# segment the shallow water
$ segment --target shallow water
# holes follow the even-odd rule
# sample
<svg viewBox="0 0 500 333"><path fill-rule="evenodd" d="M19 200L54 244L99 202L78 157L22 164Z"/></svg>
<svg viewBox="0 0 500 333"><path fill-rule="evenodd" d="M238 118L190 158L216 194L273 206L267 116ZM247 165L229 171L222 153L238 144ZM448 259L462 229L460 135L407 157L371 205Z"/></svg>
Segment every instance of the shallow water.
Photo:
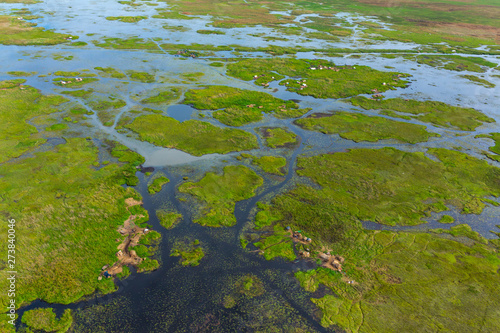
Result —
<svg viewBox="0 0 500 333"><path fill-rule="evenodd" d="M296 54L297 59L326 58L340 65L366 65L379 70L402 72L412 74L410 87L383 93L388 98L399 97L423 100L436 100L455 105L477 108L498 122L484 125L464 136L455 136L464 132L440 128L427 124L428 129L442 135L423 143L409 145L387 140L374 143L356 143L339 137L304 130L294 125L293 120L279 119L266 115L262 121L240 127L253 133L256 128L264 126L287 127L301 138L301 144L291 149L272 150L262 145L250 153L258 155L265 153L286 156L289 170L285 177L273 177L256 170L265 180L263 187L258 189L255 197L237 203L235 213L238 224L230 228L204 228L192 222L196 209L180 201L176 189L185 176L198 181L206 171L220 171L224 165L234 163L238 153L206 155L199 157L174 149L163 148L138 140L135 135L119 133L115 128L121 116L131 115L130 110L144 106L133 97L164 87L178 87L184 91L207 83L268 92L281 99L298 99L301 107L312 107L310 112L353 111L374 115L379 113L359 109L341 100L329 99L322 100L289 92L275 82L267 89L227 76L224 69L208 66L211 60L202 58L184 60L161 50L156 52L104 49L95 46L91 41L106 37L126 38L136 36L149 40L158 36L162 40L157 43L198 43L218 45L236 44L253 47L272 45L289 46L416 50L419 45L394 42L376 42L368 46L357 35L363 29L355 22L378 20L340 12L336 15L354 26L355 34L338 42L315 40L306 41L300 36L285 36L289 41L265 42L265 36L281 36L270 28L259 26L224 30L226 35L199 35L196 30L207 29L208 17L188 21L189 30L185 32L172 31L161 28L165 23L171 26L186 25L186 21L152 19L156 11L154 6L129 7L110 0L77 2L62 0L30 5L31 12L44 16L34 21L45 28L77 35L89 44L79 49L68 45L48 46L0 46L0 63L9 65L0 67L0 80L13 78L6 71L35 71L39 74L27 78L26 84L38 88L45 94L60 93L63 89L52 84L52 76L38 77L56 71L76 71L87 69L98 74L94 67L113 67L122 71L133 70L155 73L157 82L151 84L101 77L98 82L84 86L103 96L114 96L127 101L127 106L119 111L112 127L103 126L95 113L86 120L90 127L72 123L66 135L89 135L95 138L115 140L146 157L145 166L155 167L156 172L164 172L171 181L156 195L150 196L147 191L148 178L140 172L138 188L151 218L149 224L162 234L160 269L150 274L136 274L118 283L119 291L108 296L91 296L88 300L65 306L36 301L19 312L38 307L54 307L59 311L69 307L77 310L76 323L79 332L96 332L98 327L105 326L107 332L183 332L208 327L214 331L252 331L246 326L253 320L260 320L256 309L264 302L269 302L285 313L275 317L276 325L295 324L298 317L309 331L328 332L318 324L310 294L301 289L292 274L295 270L315 267L313 262L302 260L292 263L281 260L266 261L255 253L244 250L239 244L240 233L246 231L255 211L256 201L269 199L303 180L295 175L295 164L297 156L344 151L354 148L379 148L389 146L408 151L424 151L430 147L463 147L465 152L485 160L483 153L491 144L491 140L474 138L475 134L500 131L500 80L492 69L480 76L496 84L497 88L484 88L458 76L475 73L449 71L418 64L400 57L386 59L375 54L360 54L360 58L318 56L311 52ZM481 215L461 215L455 210L433 215L417 227L388 227L365 221L364 226L369 229L410 230L424 231L430 228L447 228L465 222L486 238L496 237L490 230L498 231L500 208L489 205ZM265 284L267 299L242 302L232 309L226 309L220 304L235 279L248 273L256 274ZM186 236L199 239L207 254L198 267L179 267L178 258L169 256L173 241ZM158 107L163 113L180 121L198 118L199 111L178 101L171 105ZM156 217L155 210L166 207L176 209L184 215L182 223L172 230L163 229ZM142 15L151 17L137 23L107 21L105 16ZM195 82L186 81L179 74L203 72L203 76ZM446 226L437 222L442 214L452 215L457 222ZM37 149L41 151L65 141L55 138ZM215 57L237 57L230 52L215 52ZM57 55L74 55L71 61L53 59ZM0 8L21 8L25 5L0 4ZM499 57L485 56L488 61L500 63ZM255 52L244 55L270 57L265 53ZM225 128L209 116L203 119ZM248 36L258 33L265 33L263 37ZM104 304L108 310L102 312L99 306ZM299 15L298 20L311 15ZM487 160L490 164L500 166L495 162ZM208 116L212 112L200 111Z"/></svg>

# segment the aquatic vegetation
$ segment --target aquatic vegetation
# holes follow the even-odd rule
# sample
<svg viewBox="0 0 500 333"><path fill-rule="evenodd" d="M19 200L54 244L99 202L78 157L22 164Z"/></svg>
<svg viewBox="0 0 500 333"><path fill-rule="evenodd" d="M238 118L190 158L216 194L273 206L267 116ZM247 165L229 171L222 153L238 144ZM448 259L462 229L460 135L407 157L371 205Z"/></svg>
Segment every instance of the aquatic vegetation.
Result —
<svg viewBox="0 0 500 333"><path fill-rule="evenodd" d="M453 217L449 215L443 215L439 220L440 223L453 223L455 221Z"/></svg>
<svg viewBox="0 0 500 333"><path fill-rule="evenodd" d="M169 89L162 91L155 95L141 100L141 103L148 103L153 104L168 103L173 101L179 98L181 94L181 90L178 88L169 88Z"/></svg>
<svg viewBox="0 0 500 333"><path fill-rule="evenodd" d="M482 58L478 57L464 57L456 55L419 55L415 57L417 62L421 64L425 64L434 67L443 68L448 70L461 71L470 71L482 73L486 72L486 68L493 68L497 66L497 64L487 61ZM412 56L407 56L406 58L412 59Z"/></svg>
<svg viewBox="0 0 500 333"><path fill-rule="evenodd" d="M494 122L494 119L488 117L482 113L472 108L466 108L450 105L442 102L432 101L424 101L408 100L397 98L382 100L371 100L365 97L355 97L350 100L353 105L358 106L364 109L377 109L388 110L405 113L412 118L425 122L428 122L442 127L459 129L466 131L471 131L482 125L484 122L489 123ZM398 116L395 113L390 116Z"/></svg>
<svg viewBox="0 0 500 333"><path fill-rule="evenodd" d="M16 17L10 16L0 15L0 25L2 32L0 36L0 44L9 45L53 45L67 42L67 38L72 35L56 33L50 30L46 30L40 27L36 27L36 24L22 20L16 19Z"/></svg>
<svg viewBox="0 0 500 333"><path fill-rule="evenodd" d="M253 244L260 249L262 254L266 260L270 260L277 257L281 257L290 260L295 260L296 258L291 238L289 233L283 231L283 228L275 227L274 230L274 234L270 236L261 238L258 242Z"/></svg>
<svg viewBox="0 0 500 333"><path fill-rule="evenodd" d="M394 139L401 142L414 143L427 141L431 137L439 136L434 133L427 132L425 126L391 120L381 117L367 116L359 113L339 112L334 112L332 115L328 114L314 114L306 118L302 118L294 122L304 129L321 132L327 134L338 134L343 138L357 142L364 141L376 142L385 139Z"/></svg>
<svg viewBox="0 0 500 333"><path fill-rule="evenodd" d="M10 71L6 73L12 76L17 76L17 77L21 76L25 76L27 77L32 76L37 74L37 72L33 72L17 71Z"/></svg>
<svg viewBox="0 0 500 333"><path fill-rule="evenodd" d="M187 182L179 186L179 192L191 194L199 200L203 206L200 217L193 221L205 226L215 227L228 226L232 226L237 223L234 214L235 203L255 196L255 190L263 184L263 179L252 170L245 166L240 165L238 166L228 166L224 167L222 175L211 172L206 173L204 177L197 183Z"/></svg>
<svg viewBox="0 0 500 333"><path fill-rule="evenodd" d="M286 159L287 158L275 156L266 156L258 157L243 153L241 156L247 158L251 158L253 164L260 166L264 172L277 175L285 175L286 173L284 168L287 162Z"/></svg>
<svg viewBox="0 0 500 333"><path fill-rule="evenodd" d="M4 162L14 157L18 157L27 151L31 150L40 145L46 141L43 137L39 136L36 128L25 121L38 116L50 114L59 111L57 107L68 100L61 96L45 96L41 94L39 90L29 86L19 86L26 81L23 79L0 81L0 141L3 143L0 146L0 162Z"/></svg>
<svg viewBox="0 0 500 333"><path fill-rule="evenodd" d="M135 23L148 18L147 16L118 16L116 17L112 16L108 16L110 17L106 17L106 19L111 21L118 20L122 22L129 23Z"/></svg>
<svg viewBox="0 0 500 333"><path fill-rule="evenodd" d="M279 118L297 117L307 112L309 109L298 109L298 104L292 101L284 101L266 93L223 86L209 86L204 89L192 89L185 93L185 97L184 104L191 104L197 109L219 110L213 113L213 117L217 119L224 124L234 126L241 126L253 122L261 120L263 112L272 114Z"/></svg>
<svg viewBox="0 0 500 333"><path fill-rule="evenodd" d="M93 82L98 81L99 79L91 77L82 77L81 80L76 80L76 78L74 77L66 78L68 77L59 77L53 79L53 84L54 84L61 87L70 88L77 87Z"/></svg>
<svg viewBox="0 0 500 333"><path fill-rule="evenodd" d="M195 120L189 120L182 123L172 118L156 114L152 115L146 115L135 118L133 122L125 126L138 134L141 140L150 142L156 145L171 148L176 148L197 156L213 153L217 153L224 154L233 151L249 150L258 147L257 138L248 132L242 130L227 128L223 129L206 122Z"/></svg>
<svg viewBox="0 0 500 333"><path fill-rule="evenodd" d="M30 328L34 330L42 330L48 332L57 332L63 333L68 331L71 326L73 322L72 312L70 309L66 309L62 315L58 320L52 308L39 308L37 309L29 310L24 313L22 317L21 322L25 324Z"/></svg>
<svg viewBox="0 0 500 333"><path fill-rule="evenodd" d="M150 83L155 82L155 75L146 72L142 72L131 70L127 70L126 72L129 76L131 80L136 81L138 81L144 83Z"/></svg>
<svg viewBox="0 0 500 333"><path fill-rule="evenodd" d="M141 38L135 37L125 39L119 38L103 38L103 42L98 41L96 40L92 41L94 45L98 47L120 49L136 49L155 50L159 50L157 44L152 41L148 41Z"/></svg>
<svg viewBox="0 0 500 333"><path fill-rule="evenodd" d="M500 133L491 133L489 134L483 134L475 136L475 138L485 138L492 139L494 142L494 146L490 147L489 148L489 152L490 151L496 154L487 154L487 158L488 157L493 160L500 162Z"/></svg>
<svg viewBox="0 0 500 333"><path fill-rule="evenodd" d="M210 34L225 35L225 33L224 31L216 30L211 30L202 29L195 31L200 34Z"/></svg>
<svg viewBox="0 0 500 333"><path fill-rule="evenodd" d="M262 281L256 276L252 274L246 274L237 280L232 287L233 288L232 292L225 296L224 299L223 306L226 308L232 308L242 301L242 297L249 299L262 295L265 291L264 285Z"/></svg>
<svg viewBox="0 0 500 333"><path fill-rule="evenodd" d="M92 89L85 90L81 89L83 90L62 91L61 94L68 95L75 97L81 97L83 98L88 96L92 94L95 91Z"/></svg>
<svg viewBox="0 0 500 333"><path fill-rule="evenodd" d="M248 81L256 79L255 83L259 85L274 80L281 80L279 84L286 86L289 91L318 98L341 98L363 94L370 94L374 88L381 92L399 87L406 88L408 81L401 79L409 75L395 72L382 72L366 66L339 66L325 60L310 60L286 58L275 58L271 59L247 59L227 65L227 74L234 77ZM283 76L290 77L282 80Z"/></svg>
<svg viewBox="0 0 500 333"><path fill-rule="evenodd" d="M182 214L167 210L158 210L157 209L156 214L161 225L167 229L171 229L173 228L180 222L182 218Z"/></svg>
<svg viewBox="0 0 500 333"><path fill-rule="evenodd" d="M465 224L461 224L454 226L449 229L444 229L440 228L434 229L430 229L430 232L437 233L444 233L449 234L455 237L466 237L468 238L484 244L488 244L488 240L480 235L478 232L473 231L469 225Z"/></svg>
<svg viewBox="0 0 500 333"><path fill-rule="evenodd" d="M148 193L150 194L154 194L160 191L161 191L163 185L171 181L166 177L162 176L159 177L154 179L151 184L148 185Z"/></svg>
<svg viewBox="0 0 500 333"><path fill-rule="evenodd" d="M255 130L260 134L260 136L264 138L267 146L271 148L276 148L292 146L298 144L297 136L295 133L291 132L285 128L273 127L262 127Z"/></svg>
<svg viewBox="0 0 500 333"><path fill-rule="evenodd" d="M139 273L144 272L153 271L159 268L159 262L155 259L146 258L137 266L137 270Z"/></svg>
<svg viewBox="0 0 500 333"><path fill-rule="evenodd" d="M101 76L106 77L117 78L119 79L126 78L126 76L123 72L119 71L114 68L110 67L102 68L104 67L96 67L93 69L95 69L99 71Z"/></svg>
<svg viewBox="0 0 500 333"><path fill-rule="evenodd" d="M199 240L192 241L188 238L181 240L175 242L172 248L170 256L179 256L182 257L180 261L182 266L198 266L201 260L205 255L204 251L200 244Z"/></svg>
<svg viewBox="0 0 500 333"><path fill-rule="evenodd" d="M481 85L487 88L494 88L496 85L486 80L473 75L461 75L461 77L465 78L479 85Z"/></svg>

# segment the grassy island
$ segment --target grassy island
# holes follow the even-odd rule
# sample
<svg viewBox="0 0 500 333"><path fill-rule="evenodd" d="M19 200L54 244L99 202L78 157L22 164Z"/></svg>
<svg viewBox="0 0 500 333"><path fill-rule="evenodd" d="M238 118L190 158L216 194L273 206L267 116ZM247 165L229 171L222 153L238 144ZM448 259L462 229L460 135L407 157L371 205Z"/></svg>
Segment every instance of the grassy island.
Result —
<svg viewBox="0 0 500 333"><path fill-rule="evenodd" d="M200 244L199 240L192 241L188 239L177 241L174 243L170 256L181 256L181 262L180 260L182 266L198 266L201 260L205 255L204 251Z"/></svg>

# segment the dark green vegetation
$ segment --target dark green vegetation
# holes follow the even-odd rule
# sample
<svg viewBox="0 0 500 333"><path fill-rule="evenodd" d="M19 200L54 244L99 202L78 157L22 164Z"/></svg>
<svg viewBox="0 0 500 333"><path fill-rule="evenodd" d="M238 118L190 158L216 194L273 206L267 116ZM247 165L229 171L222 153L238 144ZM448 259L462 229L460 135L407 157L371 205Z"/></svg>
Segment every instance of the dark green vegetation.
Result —
<svg viewBox="0 0 500 333"><path fill-rule="evenodd" d="M487 68L493 68L497 66L497 64L487 61L482 58L476 57L465 57L454 55L420 55L415 57L416 61L421 64L425 64L434 67L443 68L448 70L459 71L470 71L482 73L486 72ZM414 58L410 56L406 58Z"/></svg>
<svg viewBox="0 0 500 333"><path fill-rule="evenodd" d="M133 70L130 70L126 71L132 81L138 81L144 83L150 83L155 82L155 75L146 72L142 72Z"/></svg>
<svg viewBox="0 0 500 333"><path fill-rule="evenodd" d="M252 158L252 163L261 167L264 172L277 175L285 175L286 173L284 168L287 162L286 158L282 157L272 156L266 156L258 157L243 153L241 156L247 158Z"/></svg>
<svg viewBox="0 0 500 333"><path fill-rule="evenodd" d="M87 102L87 103L92 109L96 111L99 119L104 126L112 126L114 122L116 116L118 112L117 110L127 105L124 100L112 98L111 97L107 99L101 98Z"/></svg>
<svg viewBox="0 0 500 333"><path fill-rule="evenodd" d="M68 95L75 97L86 97L92 94L93 93L93 89L85 90L81 89L83 90L76 90L66 91L62 91L61 94Z"/></svg>
<svg viewBox="0 0 500 333"><path fill-rule="evenodd" d="M255 130L265 139L266 145L271 148L275 148L286 147L296 145L298 141L295 133L291 132L285 128L281 128L275 127L277 128L262 127Z"/></svg>
<svg viewBox="0 0 500 333"><path fill-rule="evenodd" d="M489 150L495 154L486 154L489 158L498 162L500 162L500 133L489 133L491 134L487 134L477 135L476 138L485 138L492 139L494 142L494 146L490 147Z"/></svg>
<svg viewBox="0 0 500 333"><path fill-rule="evenodd" d="M99 67L95 67L95 69L99 71L101 76L106 77L117 78L119 79L126 78L126 75L120 71L117 70L111 67L105 67L107 68Z"/></svg>
<svg viewBox="0 0 500 333"><path fill-rule="evenodd" d="M455 221L453 217L448 215L443 215L439 220L440 223L453 223Z"/></svg>
<svg viewBox="0 0 500 333"><path fill-rule="evenodd" d="M160 191L161 191L163 185L171 181L166 177L162 176L159 177L154 179L151 184L148 185L148 193L150 194L154 194Z"/></svg>
<svg viewBox="0 0 500 333"><path fill-rule="evenodd" d="M374 88L381 92L398 87L406 87L408 82L400 79L409 75L395 72L381 72L366 66L338 66L325 60L309 60L285 58L274 58L272 59L247 59L227 65L227 74L247 81L255 79L255 84L262 85L274 80L281 80L279 85L285 85L289 91L318 98L341 98L363 94L370 94Z"/></svg>
<svg viewBox="0 0 500 333"><path fill-rule="evenodd" d="M270 260L277 257L282 257L291 261L296 259L296 257L292 243L292 239L289 237L289 233L284 231L283 228L275 227L274 232L271 236L265 237L253 244L262 251L259 252L264 256L266 260ZM272 216L265 216L270 217L269 221L277 220L277 218ZM263 218L262 216L259 216L259 220Z"/></svg>
<svg viewBox="0 0 500 333"><path fill-rule="evenodd" d="M454 226L449 229L444 229L440 228L436 229L430 229L431 232L442 234L449 234L455 237L463 237L471 239L484 244L488 244L488 240L480 235L478 232L473 231L469 225L465 224L460 224L455 226Z"/></svg>
<svg viewBox="0 0 500 333"><path fill-rule="evenodd" d="M93 166L98 165L98 149L92 142L82 138L67 138L66 143L58 145L51 151L35 153L32 157L6 162L0 165L0 172L3 176L0 180L0 187L5 196L0 205L0 210L5 218L16 219L16 247L30 250L17 252L17 269L24 272L23 278L17 280L16 305L22 306L38 298L51 303L69 304L97 290L105 294L116 290L112 279L97 280L102 266L115 263L118 244L115 240L120 236L117 229L130 215L124 202L125 197L141 198L133 189L125 189L119 185L126 183L133 184L135 176L135 167L144 161L142 157L124 147L115 147L113 154L124 162L118 163L110 163L97 169ZM7 237L7 227L2 227L1 232L2 237ZM0 281L2 288L6 288L7 279ZM6 297L2 297L2 304L8 301ZM3 245L6 252L7 243Z"/></svg>
<svg viewBox="0 0 500 333"><path fill-rule="evenodd" d="M494 88L496 85L486 80L473 75L461 75L461 77L465 78L479 85L481 85L487 88Z"/></svg>
<svg viewBox="0 0 500 333"><path fill-rule="evenodd" d="M52 308L38 308L40 309L29 310L24 313L21 320L23 324L26 324L30 329L37 330L41 330L45 332L54 332L63 333L68 331L71 326L73 321L72 315L70 309L65 310L61 318L57 319L55 314Z"/></svg>
<svg viewBox="0 0 500 333"><path fill-rule="evenodd" d="M147 19L147 16L120 16L116 17L110 16L111 17L106 17L106 19L111 21L118 20L122 22L129 23L133 23L138 22L144 19Z"/></svg>
<svg viewBox="0 0 500 333"><path fill-rule="evenodd" d="M130 250L134 250L139 257L143 258L142 262L137 266L137 272L146 272L156 270L159 266L159 262L152 258L157 255L159 243L162 235L155 231L150 230L144 235L139 239L139 244L133 247L130 247ZM134 221L137 223L139 221Z"/></svg>
<svg viewBox="0 0 500 333"><path fill-rule="evenodd" d="M46 141L38 132L34 126L27 123L26 121L35 117L52 113L57 112L57 106L67 101L64 97L58 96L44 96L36 89L29 86L19 86L26 81L23 79L15 79L17 80L0 81L0 139L1 143L0 148L0 163L6 161L11 158L19 156L25 152L33 149Z"/></svg>
<svg viewBox="0 0 500 333"><path fill-rule="evenodd" d="M98 81L98 79L97 78L87 77L82 77L82 81L77 81L74 77L68 78L63 77L53 78L53 83L58 86L68 88L78 87L92 82Z"/></svg>
<svg viewBox="0 0 500 333"><path fill-rule="evenodd" d="M213 117L219 120L221 123L232 126L240 126L261 120L263 112L272 114L279 118L292 118L301 116L309 110L307 109L298 109L298 104L292 101L284 101L266 93L223 86L209 86L204 89L189 90L185 95L184 104L192 104L195 108L200 109L219 110L213 113Z"/></svg>
<svg viewBox="0 0 500 333"><path fill-rule="evenodd" d="M200 243L197 239L193 241L187 238L182 240L176 241L172 247L171 256L180 256L181 258L180 262L184 266L198 266L200 261L205 255L204 251L200 244Z"/></svg>
<svg viewBox="0 0 500 333"><path fill-rule="evenodd" d="M225 33L224 31L218 30L210 30L203 29L195 31L200 34L211 34L224 35Z"/></svg>
<svg viewBox="0 0 500 333"><path fill-rule="evenodd" d="M179 188L180 193L187 193L193 195L202 203L201 216L193 221L202 225L212 227L231 226L236 223L236 219L234 215L235 202L250 198L255 195L255 190L263 184L263 179L252 170L241 165L237 166L225 166L222 175L209 172L197 183L189 182L182 184Z"/></svg>
<svg viewBox="0 0 500 333"><path fill-rule="evenodd" d="M182 214L166 210L158 210L156 213L158 218L161 225L167 229L171 229L175 227L181 220L182 218Z"/></svg>
<svg viewBox="0 0 500 333"><path fill-rule="evenodd" d="M182 91L178 88L169 88L169 89L159 92L158 94L141 100L141 103L148 103L153 104L168 103L173 101L179 98Z"/></svg>
<svg viewBox="0 0 500 333"><path fill-rule="evenodd" d="M37 72L33 72L17 71L8 71L7 74L18 77L21 76L28 76L26 77L32 76L36 74L37 74Z"/></svg>
<svg viewBox="0 0 500 333"><path fill-rule="evenodd" d="M225 296L223 302L223 306L226 308L232 308L236 306L239 302L243 300L248 299L262 295L265 291L264 285L260 279L256 275L248 274L243 276L236 281L232 287L233 288L232 292Z"/></svg>
<svg viewBox="0 0 500 333"><path fill-rule="evenodd" d="M425 126L391 120L381 117L368 116L358 113L336 112L331 115L327 114L314 114L306 118L298 119L295 123L305 129L312 130L328 134L338 134L343 138L355 141L355 142L366 141L374 142L385 139L394 139L401 142L414 143L427 141L431 137L439 135L427 132Z"/></svg>
<svg viewBox="0 0 500 333"><path fill-rule="evenodd" d="M105 48L124 49L136 49L155 50L159 49L157 45L152 41L145 40L137 37L125 39L117 38L104 38L102 43L97 40L93 41L94 45Z"/></svg>
<svg viewBox="0 0 500 333"><path fill-rule="evenodd" d="M365 97L356 97L351 99L351 103L364 109L382 109L385 114L395 117L401 117L394 112L406 113L404 115L424 122L428 122L442 127L458 129L467 131L471 131L480 126L485 122L489 123L494 122L494 119L488 117L482 113L472 108L464 108L456 106L452 106L441 102L433 101L425 101L407 100L398 98L383 100L371 100Z"/></svg>
<svg viewBox="0 0 500 333"><path fill-rule="evenodd" d="M189 120L181 123L173 118L155 114L136 117L133 122L125 126L138 134L141 140L150 142L156 145L183 150L191 154L198 156L211 153L218 153L222 154L234 151L248 150L258 147L257 140L255 136L245 131L236 129L222 129L209 123L196 120Z"/></svg>
<svg viewBox="0 0 500 333"><path fill-rule="evenodd" d="M67 39L70 35L65 34L60 34L49 30L45 30L40 27L35 27L36 24L22 20L16 19L17 17L0 15L0 29L2 32L0 36L0 44L9 45L53 45L67 42L66 37Z"/></svg>

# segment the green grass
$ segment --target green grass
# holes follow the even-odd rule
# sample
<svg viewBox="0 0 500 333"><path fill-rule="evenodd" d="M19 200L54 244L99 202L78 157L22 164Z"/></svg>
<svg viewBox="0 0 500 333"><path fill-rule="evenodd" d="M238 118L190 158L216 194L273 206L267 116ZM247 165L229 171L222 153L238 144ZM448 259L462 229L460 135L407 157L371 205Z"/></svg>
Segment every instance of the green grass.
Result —
<svg viewBox="0 0 500 333"><path fill-rule="evenodd" d="M17 71L10 71L6 73L12 76L17 76L15 77L23 76L27 77L32 76L36 74L37 74L37 72L33 72Z"/></svg>
<svg viewBox="0 0 500 333"><path fill-rule="evenodd" d="M0 44L7 45L54 45L68 42L65 39L72 35L56 33L50 30L46 30L41 27L36 27L36 24L22 20L17 20L16 17L10 16L0 15L0 25L2 32L0 36Z"/></svg>
<svg viewBox="0 0 500 333"><path fill-rule="evenodd" d="M475 138L486 138L491 139L494 141L494 145L490 147L489 146L489 151L493 152L494 154L487 155L488 157L492 159L500 162L500 133L492 133L488 134L483 134L475 136Z"/></svg>
<svg viewBox="0 0 500 333"><path fill-rule="evenodd" d="M142 72L131 70L127 70L129 71L126 71L129 76L131 80L140 82L145 83L150 83L155 82L155 75L146 72Z"/></svg>
<svg viewBox="0 0 500 333"><path fill-rule="evenodd" d="M311 130L327 134L339 134L341 138L352 140L356 142L364 141L375 142L385 139L394 139L401 142L410 143L425 142L431 137L435 137L440 135L427 132L425 126L391 120L381 117L368 116L358 113L340 112L336 112L331 115L327 114L314 114L306 118L300 119L294 122L304 129Z"/></svg>
<svg viewBox="0 0 500 333"><path fill-rule="evenodd" d="M119 79L126 78L126 76L123 72L119 71L114 68L110 67L102 68L104 67L96 67L93 69L95 69L99 71L101 76L106 77L117 78Z"/></svg>
<svg viewBox="0 0 500 333"><path fill-rule="evenodd" d="M151 184L148 185L148 193L151 194L155 194L160 191L161 191L163 185L171 181L166 177L162 176L159 177L154 179Z"/></svg>
<svg viewBox="0 0 500 333"><path fill-rule="evenodd" d="M285 58L274 58L272 59L247 59L227 65L227 75L249 81L254 79L255 75L259 76L254 83L258 85L272 81L273 75L276 80L281 80L279 84L286 86L287 90L302 95L312 96L316 98L343 98L363 94L370 94L374 88L382 92L399 87L406 87L408 82L401 79L409 75L395 72L382 72L366 66L337 66L333 63L325 60L309 60ZM326 67L338 68L338 71L327 69L320 69L320 65Z"/></svg>
<svg viewBox="0 0 500 333"><path fill-rule="evenodd" d="M252 164L257 165L262 168L263 171L270 174L281 175L281 176L286 174L285 167L287 163L286 158L282 157L274 156L266 156L258 157L247 154L242 154L241 153L242 157L247 157L252 159Z"/></svg>
<svg viewBox="0 0 500 333"><path fill-rule="evenodd" d="M89 77L82 77L82 81L76 81L74 77L59 77L53 79L53 84L54 84L60 87L71 88L75 87L79 87L86 84L98 81L100 79ZM65 82L64 84L61 82Z"/></svg>
<svg viewBox="0 0 500 333"><path fill-rule="evenodd" d="M148 41L141 38L135 37L125 39L119 38L103 38L102 42L96 41L98 40L93 41L94 45L100 47L104 48L123 49L127 49L150 50L159 50L158 46L152 41Z"/></svg>
<svg viewBox="0 0 500 333"><path fill-rule="evenodd" d="M226 128L222 129L209 123L196 120L189 120L182 123L172 118L155 114L153 115L146 115L135 118L133 122L126 127L139 134L140 139L154 144L160 146L179 149L196 156L200 156L205 154L216 153L224 154L233 151L249 150L258 147L256 137L248 132L242 130Z"/></svg>
<svg viewBox="0 0 500 333"><path fill-rule="evenodd" d="M255 190L263 184L263 179L252 170L244 166L241 165L237 166L225 166L222 175L211 172L207 173L198 183L187 182L178 187L180 192L190 194L197 198L202 204L201 216L193 221L202 225L211 227L232 226L237 223L234 214L234 210L236 202L250 198L255 195Z"/></svg>
<svg viewBox="0 0 500 333"><path fill-rule="evenodd" d="M180 256L181 258L180 262L182 266L198 266L201 260L205 255L202 247L201 246L199 241L197 240L192 241L188 239L184 239L175 242L172 248L170 256Z"/></svg>
<svg viewBox="0 0 500 333"><path fill-rule="evenodd" d="M254 243L255 246L258 247L266 260L271 260L277 257L281 257L291 261L297 259L293 249L292 240L290 237L286 237L290 234L283 232L282 228L276 227L278 228L274 228L274 233L273 235L261 238L258 242Z"/></svg>
<svg viewBox="0 0 500 333"><path fill-rule="evenodd" d="M81 89L83 90L62 91L61 94L68 95L75 97L81 97L83 98L88 96L92 94L95 91L92 89L85 90Z"/></svg>
<svg viewBox="0 0 500 333"><path fill-rule="evenodd" d="M266 146L272 148L278 148L292 146L298 144L297 136L295 133L291 132L285 128L271 127L263 127L255 130L265 139Z"/></svg>
<svg viewBox="0 0 500 333"><path fill-rule="evenodd" d="M448 215L443 215L439 220L440 223L453 223L455 221L453 217Z"/></svg>
<svg viewBox="0 0 500 333"><path fill-rule="evenodd" d="M44 96L36 89L29 86L20 87L18 86L26 81L23 79L15 79L17 80L0 81L0 163L4 162L14 157L18 157L24 153L33 149L46 141L43 137L39 135L37 130L34 126L27 123L27 121L35 117L50 114L59 111L57 107L68 100L60 96Z"/></svg>
<svg viewBox="0 0 500 333"><path fill-rule="evenodd" d="M216 30L210 30L203 29L195 31L200 34L212 34L221 35L225 35L225 33L224 31Z"/></svg>
<svg viewBox="0 0 500 333"><path fill-rule="evenodd" d="M72 314L70 309L66 309L61 317L62 318L57 318L52 308L40 308L26 311L23 315L21 321L29 327L34 330L42 330L48 332L56 332L60 333L67 332L71 326L73 321Z"/></svg>
<svg viewBox="0 0 500 333"><path fill-rule="evenodd" d="M166 210L157 210L156 213L159 221L161 225L167 229L171 229L175 227L181 220L182 218L182 214Z"/></svg>
<svg viewBox="0 0 500 333"><path fill-rule="evenodd" d="M122 22L129 23L135 23L148 18L147 16L121 16L113 17L115 16L110 16L105 18L108 20L113 21L118 20Z"/></svg>
<svg viewBox="0 0 500 333"><path fill-rule="evenodd" d="M286 101L276 98L269 94L257 91L245 90L224 86L209 86L204 89L192 89L186 92L183 103L187 104L191 104L197 109L219 110L213 113L213 117L219 120L221 123L232 126L241 126L253 122L262 120L262 113L270 113L279 118L290 118L297 117L307 112L309 109L298 109L298 104L292 101Z"/></svg>
<svg viewBox="0 0 500 333"><path fill-rule="evenodd" d="M350 100L353 105L358 106L364 109L378 109L394 111L405 113L412 118L425 122L428 122L438 126L449 128L458 129L466 131L471 131L485 123L491 123L495 120L474 109L449 105L442 102L432 101L426 101L406 100L399 98L380 100L371 100L365 97L355 97Z"/></svg>
<svg viewBox="0 0 500 333"><path fill-rule="evenodd" d="M431 232L438 233L444 233L449 234L455 237L466 237L468 238L484 244L488 244L488 240L480 235L478 232L473 231L469 225L467 224L461 224L454 226L449 229L444 229L440 228L436 229L430 229Z"/></svg>
<svg viewBox="0 0 500 333"><path fill-rule="evenodd" d="M465 57L454 55L419 55L415 57L417 62L421 64L425 64L434 67L443 68L448 70L459 71L470 71L482 73L486 72L487 68L493 68L497 66L497 64L487 61L482 58L476 57ZM410 55L408 58L413 59Z"/></svg>
<svg viewBox="0 0 500 333"><path fill-rule="evenodd" d="M461 75L461 77L465 78L479 85L481 85L487 88L494 88L496 85L486 80L473 75Z"/></svg>
<svg viewBox="0 0 500 333"><path fill-rule="evenodd" d="M173 101L178 99L180 97L181 91L179 88L169 88L169 89L162 91L155 95L141 100L141 103L156 104L165 103L169 103Z"/></svg>

